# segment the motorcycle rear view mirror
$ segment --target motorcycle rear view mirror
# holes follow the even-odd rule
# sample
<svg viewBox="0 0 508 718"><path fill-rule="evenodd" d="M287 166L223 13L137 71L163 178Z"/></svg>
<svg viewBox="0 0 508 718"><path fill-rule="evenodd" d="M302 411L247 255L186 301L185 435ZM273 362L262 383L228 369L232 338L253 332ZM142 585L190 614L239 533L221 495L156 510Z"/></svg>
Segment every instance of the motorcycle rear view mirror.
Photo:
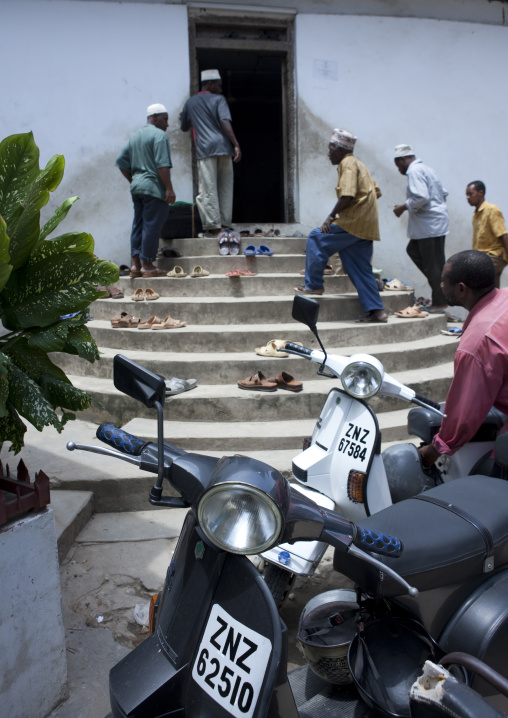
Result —
<svg viewBox="0 0 508 718"><path fill-rule="evenodd" d="M318 334L317 327L317 323L319 312L319 303L317 300L301 295L296 294L294 298L292 310L292 318L301 323L305 324L312 332L316 338L324 354L324 360L317 374L329 378L335 378L335 375L325 370L327 355L325 349Z"/></svg>
<svg viewBox="0 0 508 718"><path fill-rule="evenodd" d="M319 303L317 300L301 295L296 294L294 298L292 310L292 318L299 322L305 324L317 337L317 323L319 312Z"/></svg>
<svg viewBox="0 0 508 718"><path fill-rule="evenodd" d="M120 391L134 399L143 403L147 408L153 408L158 401L163 406L165 398L165 382L164 377L158 375L143 367L121 354L117 354L114 358L113 371L114 386Z"/></svg>

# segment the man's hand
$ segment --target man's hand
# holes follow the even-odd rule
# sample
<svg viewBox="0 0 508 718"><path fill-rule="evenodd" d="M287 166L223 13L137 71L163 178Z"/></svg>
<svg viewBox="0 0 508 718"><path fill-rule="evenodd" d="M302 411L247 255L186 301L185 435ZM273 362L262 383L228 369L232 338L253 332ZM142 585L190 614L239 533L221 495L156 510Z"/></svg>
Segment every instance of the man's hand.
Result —
<svg viewBox="0 0 508 718"><path fill-rule="evenodd" d="M237 146L234 146L234 151L235 153L233 158L233 162L236 163L240 162L242 155L241 156L241 151L239 145L235 145Z"/></svg>
<svg viewBox="0 0 508 718"><path fill-rule="evenodd" d="M418 450L425 466L432 466L439 457L440 455L432 443L418 448Z"/></svg>
<svg viewBox="0 0 508 718"><path fill-rule="evenodd" d="M323 223L320 228L322 233L327 234L331 233L331 224L332 220L331 216L328 216Z"/></svg>
<svg viewBox="0 0 508 718"><path fill-rule="evenodd" d="M400 217L407 209L406 203L401 205L395 205L393 211L396 217Z"/></svg>
<svg viewBox="0 0 508 718"><path fill-rule="evenodd" d="M176 200L176 195L173 189L166 188L165 198L165 202L169 204L173 204Z"/></svg>

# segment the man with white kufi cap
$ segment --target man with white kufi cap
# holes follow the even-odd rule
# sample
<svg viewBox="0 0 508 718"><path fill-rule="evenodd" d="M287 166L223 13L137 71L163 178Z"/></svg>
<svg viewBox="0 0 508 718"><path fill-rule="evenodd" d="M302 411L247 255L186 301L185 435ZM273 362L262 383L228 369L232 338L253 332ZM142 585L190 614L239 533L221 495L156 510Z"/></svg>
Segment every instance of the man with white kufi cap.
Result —
<svg viewBox="0 0 508 718"><path fill-rule="evenodd" d="M338 178L336 190L337 200L332 211L321 226L311 231L307 239L306 252L305 285L294 288L297 292L310 295L322 295L324 291L323 284L323 273L329 257L338 252L345 270L357 290L360 302L365 313L357 322L386 322L387 318L372 269L373 241L380 241L377 199L382 194L365 165L352 155L357 138L347 130L335 129L328 144L328 156L332 165L337 166Z"/></svg>
<svg viewBox="0 0 508 718"><path fill-rule="evenodd" d="M407 235L410 240L405 250L413 262L426 278L432 290L431 306L425 309L433 313L443 313L448 305L441 288L441 277L445 259L445 237L449 230L449 221L446 200L447 193L443 188L435 172L416 157L413 147L407 144L399 144L394 149L394 162L400 173L407 176L406 203L394 206L395 217L401 217L404 212L408 210L408 222Z"/></svg>
<svg viewBox="0 0 508 718"><path fill-rule="evenodd" d="M130 277L148 277L165 276L166 273L156 268L153 263L157 254L160 232L167 218L168 212L168 204L174 203L176 198L172 185L170 173L171 164L170 147L166 132L168 125L168 114L164 105L156 103L147 107L147 124L135 132L120 153L116 161L116 165L129 182L134 209L134 218L131 233L131 255L132 259Z"/></svg>
<svg viewBox="0 0 508 718"><path fill-rule="evenodd" d="M241 158L240 147L232 128L230 111L226 100L222 94L222 83L219 71L215 69L201 71L202 88L200 92L186 101L180 116L182 131L193 130L198 166L199 191L196 201L204 229L207 235L215 237L225 228L229 228L232 221L233 195L233 171L232 162L238 163Z"/></svg>

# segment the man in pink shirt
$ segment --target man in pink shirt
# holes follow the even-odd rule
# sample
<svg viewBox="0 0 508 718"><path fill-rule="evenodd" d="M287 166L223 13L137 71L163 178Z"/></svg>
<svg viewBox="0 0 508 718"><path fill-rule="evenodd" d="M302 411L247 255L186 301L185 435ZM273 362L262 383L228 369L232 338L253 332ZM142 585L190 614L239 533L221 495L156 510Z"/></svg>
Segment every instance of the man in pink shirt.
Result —
<svg viewBox="0 0 508 718"><path fill-rule="evenodd" d="M421 447L419 451L425 464L432 465L441 454L452 455L475 435L492 405L508 415L508 289L496 289L495 284L495 271L493 262L486 253L475 250L467 250L454 255L446 261L443 270L441 287L449 306L463 306L469 311L454 359L454 376L446 399L445 412L447 416L431 444ZM506 431L508 427L507 421L501 431Z"/></svg>

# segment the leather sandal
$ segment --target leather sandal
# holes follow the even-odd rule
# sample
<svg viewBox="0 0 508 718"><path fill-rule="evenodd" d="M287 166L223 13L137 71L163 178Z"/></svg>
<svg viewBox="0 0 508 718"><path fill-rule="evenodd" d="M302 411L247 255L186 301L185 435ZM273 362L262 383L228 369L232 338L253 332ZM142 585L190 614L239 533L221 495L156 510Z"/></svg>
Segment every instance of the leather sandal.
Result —
<svg viewBox="0 0 508 718"><path fill-rule="evenodd" d="M151 329L153 324L159 324L163 321L160 318L154 315L144 322L140 322L137 327L138 329L142 330L147 329Z"/></svg>
<svg viewBox="0 0 508 718"><path fill-rule="evenodd" d="M268 378L267 382L274 382L278 388L283 389L294 392L298 392L302 391L303 387L303 383L299 381L295 381L293 376L283 371L275 377Z"/></svg>
<svg viewBox="0 0 508 718"><path fill-rule="evenodd" d="M268 382L266 378L260 370L256 374L243 380L238 380L237 384L240 389L258 391L274 392L277 388L277 384L273 382Z"/></svg>
<svg viewBox="0 0 508 718"><path fill-rule="evenodd" d="M425 318L429 316L429 312L425 311L421 311L417 306L410 306L398 312L395 312L395 315L401 318Z"/></svg>
<svg viewBox="0 0 508 718"><path fill-rule="evenodd" d="M137 328L138 324L140 323L140 319L131 315L126 312L122 312L119 317L115 317L111 320L111 324L113 328Z"/></svg>
<svg viewBox="0 0 508 718"><path fill-rule="evenodd" d="M162 322L158 323L153 323L151 327L152 330L160 330L180 328L187 326L185 322L174 319L168 315Z"/></svg>

